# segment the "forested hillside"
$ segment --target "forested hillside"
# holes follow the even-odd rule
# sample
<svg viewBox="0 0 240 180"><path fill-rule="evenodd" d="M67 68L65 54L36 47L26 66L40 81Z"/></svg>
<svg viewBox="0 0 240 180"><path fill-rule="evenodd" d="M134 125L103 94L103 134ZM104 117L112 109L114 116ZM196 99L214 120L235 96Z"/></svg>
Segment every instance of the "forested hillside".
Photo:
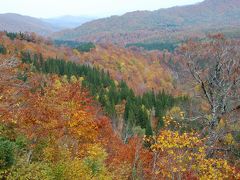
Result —
<svg viewBox="0 0 240 180"><path fill-rule="evenodd" d="M163 55L158 53L154 53L150 54L146 53L142 53L139 51L129 50L112 45L102 44L96 46L92 44L86 46L76 42L74 44L72 41L68 42L62 42L57 43L58 46L63 43L63 46L57 47L50 41L43 43L43 39L39 37L34 34L27 34L23 35L19 34L18 36L24 36L18 38L14 40L16 46L23 51L29 51L35 54L42 54L45 59L51 57L51 58L66 59L70 60L76 63L87 64L85 65L94 66L109 72L112 77L118 81L124 80L137 94L141 94L147 90L153 90L160 91L167 88L169 92L179 93L174 88L174 84L171 72L167 67L162 66L161 62L163 59ZM6 40L5 42L13 52L15 50L11 43ZM24 41L18 40L20 39L27 39ZM91 52L81 52L84 51L90 51L91 48ZM34 38L33 42L30 41ZM26 40L30 42L26 43Z"/></svg>
<svg viewBox="0 0 240 180"><path fill-rule="evenodd" d="M54 26L37 18L30 17L12 13L7 13L5 14L0 14L0 31L17 32L34 32L39 34L40 35L48 35L59 30Z"/></svg>
<svg viewBox="0 0 240 180"><path fill-rule="evenodd" d="M235 36L239 37L240 13L240 4L239 0L206 0L202 2L192 5L168 8L166 9L161 9L154 11L138 11L127 13L121 16L114 16L96 20L84 24L74 29L56 33L55 37L59 39L86 41L90 41L100 43L115 43L125 45L129 43L148 42L156 42L176 40L184 40L193 37L204 37L206 33L220 32L225 33L230 36Z"/></svg>
<svg viewBox="0 0 240 180"><path fill-rule="evenodd" d="M239 55L240 42L226 39L221 35L208 36L204 42L194 41L187 42L179 49L177 58L182 67L190 70L188 86L193 85L193 93L182 93L177 84L170 80L172 75L170 69L162 65L168 60L167 53L162 56L158 53L138 52L138 49L127 49L105 44L97 45L90 43L82 43L64 42L68 47L62 46L60 41L57 46L51 41L32 34L0 32L0 177L4 179L117 179L239 179L239 115ZM149 86L145 88L136 87L134 83L142 83Z"/></svg>

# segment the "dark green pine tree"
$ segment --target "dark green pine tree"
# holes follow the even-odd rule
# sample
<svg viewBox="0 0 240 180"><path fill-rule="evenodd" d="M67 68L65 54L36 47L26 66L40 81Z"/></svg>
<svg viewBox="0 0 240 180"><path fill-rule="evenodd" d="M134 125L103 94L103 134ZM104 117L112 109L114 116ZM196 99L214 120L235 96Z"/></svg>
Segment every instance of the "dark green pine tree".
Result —
<svg viewBox="0 0 240 180"><path fill-rule="evenodd" d="M108 92L108 96L110 100L114 102L115 105L119 103L119 96L115 85L113 85L115 84L111 85Z"/></svg>
<svg viewBox="0 0 240 180"><path fill-rule="evenodd" d="M22 62L24 63L28 63L28 64L32 63L31 55L30 52L26 51L27 52L23 51L21 52Z"/></svg>
<svg viewBox="0 0 240 180"><path fill-rule="evenodd" d="M105 112L107 112L107 114L111 117L116 117L116 113L115 106L113 102L107 101L105 108Z"/></svg>
<svg viewBox="0 0 240 180"><path fill-rule="evenodd" d="M131 109L128 114L128 121L129 125L131 128L132 129L136 124L136 119L134 111Z"/></svg>
<svg viewBox="0 0 240 180"><path fill-rule="evenodd" d="M39 59L37 54L34 54L33 61L33 65L36 69L38 72L40 69L40 64Z"/></svg>
<svg viewBox="0 0 240 180"><path fill-rule="evenodd" d="M120 99L123 100L125 99L126 100L129 94L129 89L126 83L122 80L120 83L119 87L120 89Z"/></svg>
<svg viewBox="0 0 240 180"><path fill-rule="evenodd" d="M6 36L7 36L12 40L14 40L17 36L19 34L11 32L6 32L5 30Z"/></svg>
<svg viewBox="0 0 240 180"><path fill-rule="evenodd" d="M0 163L1 161L0 165L0 169L4 169L9 168L12 164L13 166L14 160L14 143L2 137L0 137Z"/></svg>
<svg viewBox="0 0 240 180"><path fill-rule="evenodd" d="M150 120L148 119L146 119L146 128L145 126L146 132L145 130L146 134L147 135L153 135L153 132Z"/></svg>
<svg viewBox="0 0 240 180"><path fill-rule="evenodd" d="M0 45L0 54L6 54L7 53L7 49L2 45Z"/></svg>
<svg viewBox="0 0 240 180"><path fill-rule="evenodd" d="M85 65L79 65L75 63L58 59L48 59L44 62L42 55L34 55L32 61L30 52L26 52L21 52L22 56L22 61L29 64L33 63L37 70L41 71L44 73L53 73L61 75L67 75L70 80L72 75L79 77L83 77L84 79L82 82L83 87L88 88L91 95L95 96L101 104L106 113L111 117L117 116L116 115L115 105L120 104L124 100L126 100L125 110L124 115L125 127L132 129L133 126L139 126L145 129L147 134L150 135L152 134L152 129L150 119L148 114L148 110L155 109L155 116L159 119L158 126L160 129L163 125L162 118L168 109L169 109L176 103L183 100L179 98L174 98L173 96L169 95L163 91L156 94L152 91L144 93L143 96L135 96L133 90L129 88L125 82L121 81L117 87L116 86L113 79L111 79L109 73L104 71L97 68L93 68Z"/></svg>
<svg viewBox="0 0 240 180"><path fill-rule="evenodd" d="M125 105L124 118L126 124L128 122L128 118L131 106L130 108L130 104L131 102L128 98L127 101Z"/></svg>

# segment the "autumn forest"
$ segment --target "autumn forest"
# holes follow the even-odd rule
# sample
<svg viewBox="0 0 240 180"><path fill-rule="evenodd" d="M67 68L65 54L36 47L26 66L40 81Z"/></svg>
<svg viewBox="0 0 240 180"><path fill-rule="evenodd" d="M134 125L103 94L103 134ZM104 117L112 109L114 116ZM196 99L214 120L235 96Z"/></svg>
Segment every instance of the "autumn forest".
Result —
<svg viewBox="0 0 240 180"><path fill-rule="evenodd" d="M158 12L174 25L168 24L161 30L155 29L154 21L157 15L148 13L153 19L151 25L154 31L145 28L139 19L132 21L133 30L124 29L127 15L98 20L84 24L78 28L55 33L50 37L37 32L12 31L1 28L1 17L0 21L0 179L7 180L142 180L157 180L161 179L182 180L240 180L240 31L235 31L233 24L213 31L210 27L211 21L207 22L208 28L203 30L203 26L195 25L195 15L192 21L184 19L183 25L192 30L181 29L178 20L166 15L168 10ZM185 10L198 7L204 9L205 5L216 4L215 0L207 0L197 6L186 6ZM113 24L114 19L122 23L119 32ZM183 13L176 7L176 13ZM238 1L230 0L234 3L240 5ZM238 11L234 9L234 13L238 15ZM105 31L105 26L109 28L113 28ZM129 19L136 18L134 14ZM223 8L221 12L228 11ZM221 22L216 27L221 27Z"/></svg>

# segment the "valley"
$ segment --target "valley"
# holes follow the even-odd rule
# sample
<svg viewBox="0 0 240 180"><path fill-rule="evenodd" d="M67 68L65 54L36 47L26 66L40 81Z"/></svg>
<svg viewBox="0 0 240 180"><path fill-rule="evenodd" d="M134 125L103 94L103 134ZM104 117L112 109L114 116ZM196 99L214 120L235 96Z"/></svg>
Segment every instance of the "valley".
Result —
<svg viewBox="0 0 240 180"><path fill-rule="evenodd" d="M61 16L57 18L35 18L14 13L0 14L0 179L60 179L75 180L80 179L93 180L182 179L204 179L215 180L240 179L240 28L240 2L236 0L206 0L190 5L178 6L151 11L136 11L105 18L98 18L92 15L86 16Z"/></svg>

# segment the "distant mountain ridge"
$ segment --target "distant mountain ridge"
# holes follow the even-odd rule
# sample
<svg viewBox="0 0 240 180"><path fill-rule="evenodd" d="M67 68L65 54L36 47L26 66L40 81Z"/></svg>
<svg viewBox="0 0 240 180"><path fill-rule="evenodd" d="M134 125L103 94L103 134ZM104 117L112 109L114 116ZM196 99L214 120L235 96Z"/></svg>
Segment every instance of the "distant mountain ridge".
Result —
<svg viewBox="0 0 240 180"><path fill-rule="evenodd" d="M186 30L189 34L200 33L198 32L205 33L209 31L220 30L227 30L230 28L240 28L240 0L207 0L193 5L183 6L178 6L170 8L153 11L138 11L127 13L122 16L112 16L112 17L95 20L84 24L72 30L62 31L54 36L59 39L85 41L123 43L131 43L139 41L145 41L165 38L168 36L186 36Z"/></svg>
<svg viewBox="0 0 240 180"><path fill-rule="evenodd" d="M4 14L0 14L0 31L19 32L34 32L40 35L42 35L46 36L51 34L54 32L59 31L65 29L77 27L86 22L90 21L94 19L93 17L72 16L61 16L63 17L45 19L41 18L36 18L13 13L8 13Z"/></svg>
<svg viewBox="0 0 240 180"><path fill-rule="evenodd" d="M53 18L42 19L43 21L48 23L55 27L60 28L58 29L74 28L79 26L82 25L82 24L93 20L97 18L86 16L73 16L67 15L65 16L64 16Z"/></svg>
<svg viewBox="0 0 240 180"><path fill-rule="evenodd" d="M0 31L6 31L4 30L11 32L34 32L41 35L47 35L57 30L50 24L45 22L37 18L34 18L29 16L25 16L17 14L11 13L8 13L4 14L0 14Z"/></svg>

